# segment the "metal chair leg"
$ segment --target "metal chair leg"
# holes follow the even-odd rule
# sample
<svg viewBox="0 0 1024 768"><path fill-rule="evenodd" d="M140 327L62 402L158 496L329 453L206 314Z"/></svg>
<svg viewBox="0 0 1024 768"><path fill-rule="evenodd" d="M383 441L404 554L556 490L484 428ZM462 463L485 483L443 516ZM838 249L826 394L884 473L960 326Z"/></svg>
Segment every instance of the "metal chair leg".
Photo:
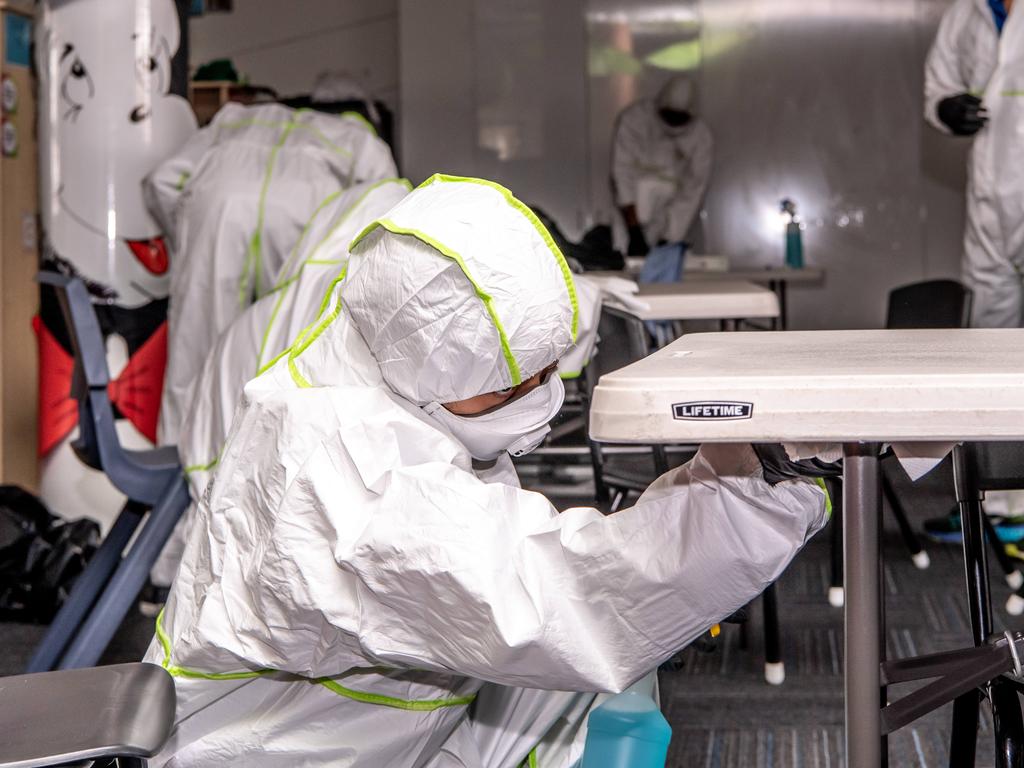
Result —
<svg viewBox="0 0 1024 768"><path fill-rule="evenodd" d="M625 490L617 489L614 494L610 507L610 512L613 513L617 512L625 498Z"/></svg>
<svg viewBox="0 0 1024 768"><path fill-rule="evenodd" d="M781 685L785 679L785 668L781 653L781 644L776 587L774 583L768 586L762 594L762 601L764 624L765 665L765 681L772 685Z"/></svg>
<svg viewBox="0 0 1024 768"><path fill-rule="evenodd" d="M973 641L976 647L983 646L992 630L992 612L989 588L982 506L976 468L975 447L968 443L956 446L953 453L954 486L961 519L966 586ZM950 752L950 768L974 768L980 699L980 692L973 691L955 700Z"/></svg>
<svg viewBox="0 0 1024 768"><path fill-rule="evenodd" d="M972 768L975 764L975 758L978 726L979 722L979 706L981 698L980 692L974 690L954 700L949 759L949 768Z"/></svg>
<svg viewBox="0 0 1024 768"><path fill-rule="evenodd" d="M995 768L1024 768L1024 717L1022 717L1021 702L1018 691L1004 677L993 682L991 689L991 698L995 744Z"/></svg>
<svg viewBox="0 0 1024 768"><path fill-rule="evenodd" d="M909 522L904 508L887 474L883 470L882 475L882 487L885 498L897 523L902 537L914 564L917 568L923 570L928 568L930 564L930 559L927 552L923 549L920 539Z"/></svg>
<svg viewBox="0 0 1024 768"><path fill-rule="evenodd" d="M75 583L70 595L52 621L26 668L27 673L43 672L55 669L64 651L73 640L83 621L121 562L124 550L146 512L145 506L129 500L125 505L105 538Z"/></svg>
<svg viewBox="0 0 1024 768"><path fill-rule="evenodd" d="M827 479L826 483L832 504L831 537L831 576L828 597L830 605L837 608L843 607L845 600L843 573L843 531L842 482L837 479Z"/></svg>
<svg viewBox="0 0 1024 768"><path fill-rule="evenodd" d="M60 669L69 669L94 666L113 637L144 584L150 569L190 501L188 487L183 474L179 472L160 495L160 501L153 509L131 549L112 578L59 665Z"/></svg>

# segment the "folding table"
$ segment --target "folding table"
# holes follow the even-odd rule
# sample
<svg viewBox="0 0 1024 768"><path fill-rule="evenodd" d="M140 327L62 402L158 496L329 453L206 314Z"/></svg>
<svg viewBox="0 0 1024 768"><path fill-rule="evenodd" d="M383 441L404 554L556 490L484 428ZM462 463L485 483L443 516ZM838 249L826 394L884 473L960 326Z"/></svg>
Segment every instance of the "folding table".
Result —
<svg viewBox="0 0 1024 768"><path fill-rule="evenodd" d="M591 436L600 441L653 443L738 442L830 442L844 445L845 637L846 752L848 768L877 768L883 761L883 726L890 731L919 715L922 705L879 714L885 703L883 683L939 677L928 693L965 695L978 685L948 672L969 669L955 666L968 659L976 679L982 666L986 681L1011 668L1021 634L1008 635L1000 644L883 664L879 633L884 625L879 589L880 451L883 443L944 443L1024 439L1024 330L975 329L967 330L897 330L690 334L641 361L602 377L592 396ZM988 587L983 554L978 563L967 562L968 588ZM977 538L980 544L980 500L969 500L978 527ZM975 637L978 646L991 640Z"/></svg>

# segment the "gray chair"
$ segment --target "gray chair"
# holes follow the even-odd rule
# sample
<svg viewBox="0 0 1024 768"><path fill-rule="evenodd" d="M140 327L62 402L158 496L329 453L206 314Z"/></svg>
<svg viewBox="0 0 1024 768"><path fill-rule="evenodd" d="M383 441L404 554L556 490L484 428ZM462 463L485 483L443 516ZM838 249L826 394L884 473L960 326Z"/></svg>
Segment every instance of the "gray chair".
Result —
<svg viewBox="0 0 1024 768"><path fill-rule="evenodd" d="M38 276L39 281L56 289L69 331L75 359L71 393L79 405L79 438L71 445L81 460L89 466L104 472L114 486L128 497L128 501L98 550L76 582L67 601L58 612L29 663L27 672L95 666L134 602L152 566L189 502L188 488L174 446L144 451L127 450L121 445L115 429L115 414L107 392L109 377L102 334L86 288L79 279L45 271ZM126 554L124 549L138 529L138 534Z"/></svg>
<svg viewBox="0 0 1024 768"><path fill-rule="evenodd" d="M122 768L140 768L165 745L173 723L176 700L173 679L163 668L144 662L103 667L0 677L0 768L41 768L45 766L85 766L96 760L98 765L116 765Z"/></svg>

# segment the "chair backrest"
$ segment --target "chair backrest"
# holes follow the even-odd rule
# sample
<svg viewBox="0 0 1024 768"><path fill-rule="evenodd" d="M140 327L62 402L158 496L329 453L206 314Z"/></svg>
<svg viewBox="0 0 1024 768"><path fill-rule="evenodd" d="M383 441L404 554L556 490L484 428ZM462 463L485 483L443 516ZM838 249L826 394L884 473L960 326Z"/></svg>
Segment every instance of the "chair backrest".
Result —
<svg viewBox="0 0 1024 768"><path fill-rule="evenodd" d="M109 379L103 335L86 287L81 280L57 272L43 271L36 276L39 283L53 287L62 310L67 328L74 358L71 395L78 402L79 416L79 436L74 442L72 447L83 462L95 469L102 469L98 435L95 430L94 407L94 398L90 397L91 391L106 394ZM106 407L111 410L109 424L113 421L112 407L108 403Z"/></svg>
<svg viewBox="0 0 1024 768"><path fill-rule="evenodd" d="M181 470L176 449L169 447L139 451L125 450L116 431L114 410L107 392L109 380L104 341L94 307L84 284L80 279L53 272L40 272L36 278L39 282L54 288L61 306L74 354L74 369L71 395L78 401L79 421L79 436L71 445L82 461L92 468L103 471L114 486L132 500L151 506L157 502L169 482L178 478Z"/></svg>
<svg viewBox="0 0 1024 768"><path fill-rule="evenodd" d="M986 491L1003 490L1024 490L1024 442L986 442L973 444L977 470L977 480L979 488Z"/></svg>
<svg viewBox="0 0 1024 768"><path fill-rule="evenodd" d="M604 304L601 310L598 329L598 339L596 351L585 371L588 391L592 391L601 375L612 372L647 356L650 352L650 340L642 320L625 310Z"/></svg>
<svg viewBox="0 0 1024 768"><path fill-rule="evenodd" d="M961 328L969 327L973 291L956 281L943 279L919 282L893 289L889 294L886 328L893 329Z"/></svg>

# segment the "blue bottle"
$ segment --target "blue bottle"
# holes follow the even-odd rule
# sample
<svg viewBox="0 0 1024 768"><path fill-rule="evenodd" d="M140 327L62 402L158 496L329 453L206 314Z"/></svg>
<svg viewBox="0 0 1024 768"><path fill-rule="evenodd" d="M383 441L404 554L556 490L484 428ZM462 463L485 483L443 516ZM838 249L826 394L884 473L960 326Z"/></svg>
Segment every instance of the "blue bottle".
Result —
<svg viewBox="0 0 1024 768"><path fill-rule="evenodd" d="M581 768L664 768L672 729L653 700L644 694L628 691L613 697L592 711L588 719L588 728Z"/></svg>
<svg viewBox="0 0 1024 768"><path fill-rule="evenodd" d="M785 234L785 266L794 269L800 269L804 267L802 236L800 221L796 212L796 203L786 198L780 204L783 214L788 216Z"/></svg>

